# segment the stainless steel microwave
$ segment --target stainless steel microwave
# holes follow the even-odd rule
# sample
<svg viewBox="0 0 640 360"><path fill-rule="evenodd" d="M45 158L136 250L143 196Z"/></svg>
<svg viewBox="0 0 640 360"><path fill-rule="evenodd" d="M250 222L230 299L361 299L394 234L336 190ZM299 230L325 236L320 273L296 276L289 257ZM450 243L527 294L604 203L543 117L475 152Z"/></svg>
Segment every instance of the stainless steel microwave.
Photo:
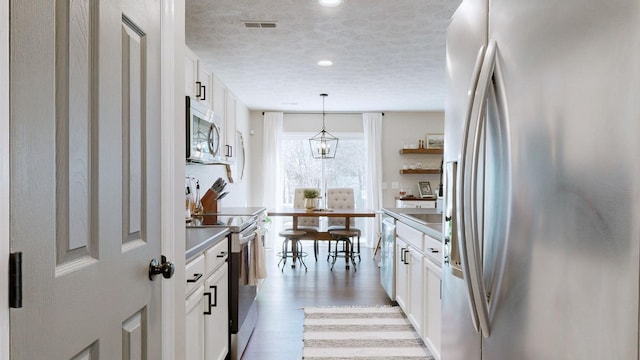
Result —
<svg viewBox="0 0 640 360"><path fill-rule="evenodd" d="M201 104L196 100L186 96L186 161L195 163L210 164L218 163L221 157L220 150L220 128L215 120L214 113Z"/></svg>

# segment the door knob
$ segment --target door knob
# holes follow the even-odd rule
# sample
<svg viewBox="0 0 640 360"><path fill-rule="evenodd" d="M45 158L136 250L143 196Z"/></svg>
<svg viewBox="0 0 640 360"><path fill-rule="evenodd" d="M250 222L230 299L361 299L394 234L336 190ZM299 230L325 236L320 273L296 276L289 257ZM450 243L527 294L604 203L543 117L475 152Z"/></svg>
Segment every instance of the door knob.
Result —
<svg viewBox="0 0 640 360"><path fill-rule="evenodd" d="M161 274L166 280L172 277L175 271L175 265L171 262L167 261L166 256L162 255L160 264L156 258L152 259L149 265L149 279L153 281L155 276Z"/></svg>

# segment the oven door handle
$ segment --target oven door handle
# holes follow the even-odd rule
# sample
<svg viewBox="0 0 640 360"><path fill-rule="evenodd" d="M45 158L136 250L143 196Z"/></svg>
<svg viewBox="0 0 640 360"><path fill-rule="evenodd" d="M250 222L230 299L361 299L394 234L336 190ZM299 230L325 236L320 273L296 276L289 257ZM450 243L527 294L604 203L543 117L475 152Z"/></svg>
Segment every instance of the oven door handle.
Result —
<svg viewBox="0 0 640 360"><path fill-rule="evenodd" d="M248 232L250 233L247 235L240 235L239 240L240 244L243 245L249 242L254 239L257 235L257 231L253 230L255 231Z"/></svg>

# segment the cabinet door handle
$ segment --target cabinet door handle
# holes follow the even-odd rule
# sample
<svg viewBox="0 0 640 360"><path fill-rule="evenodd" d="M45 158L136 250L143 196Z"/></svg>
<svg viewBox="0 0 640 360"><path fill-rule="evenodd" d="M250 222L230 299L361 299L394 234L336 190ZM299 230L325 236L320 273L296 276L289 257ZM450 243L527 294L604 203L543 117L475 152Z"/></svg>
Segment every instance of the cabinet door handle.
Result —
<svg viewBox="0 0 640 360"><path fill-rule="evenodd" d="M404 248L401 248L400 260L404 263L405 263L405 252L406 248L402 247Z"/></svg>
<svg viewBox="0 0 640 360"><path fill-rule="evenodd" d="M222 258L225 257L227 253L226 251L224 251L220 252L216 257L218 258Z"/></svg>
<svg viewBox="0 0 640 360"><path fill-rule="evenodd" d="M207 301L206 310L204 311L204 315L211 315L212 313L212 309L213 307L217 307L217 285L213 285L209 287L214 290L213 291L213 303L212 300L212 293L210 292L205 292L204 295L208 298Z"/></svg>
<svg viewBox="0 0 640 360"><path fill-rule="evenodd" d="M195 273L193 278L191 279L187 279L188 284L189 283L193 283L198 281L203 275L202 273Z"/></svg>
<svg viewBox="0 0 640 360"><path fill-rule="evenodd" d="M434 248L430 248L426 249L428 250L432 253L439 253L439 250Z"/></svg>
<svg viewBox="0 0 640 360"><path fill-rule="evenodd" d="M200 86L202 87L203 92L201 100L206 100L206 86L204 85Z"/></svg>
<svg viewBox="0 0 640 360"><path fill-rule="evenodd" d="M212 305L211 304L211 294L210 292L206 292L205 291L204 296L208 298L207 304L206 306L206 310L204 311L204 315L210 315L212 314L211 309Z"/></svg>
<svg viewBox="0 0 640 360"><path fill-rule="evenodd" d="M406 254L405 255L405 259L404 263L405 265L409 265L408 258ZM407 253L407 254L411 252L408 249L404 251Z"/></svg>
<svg viewBox="0 0 640 360"><path fill-rule="evenodd" d="M196 98L200 98L202 96L201 91L202 87L202 83L200 81L196 81L197 89L197 91Z"/></svg>
<svg viewBox="0 0 640 360"><path fill-rule="evenodd" d="M213 289L213 301L212 305L210 302L210 308L213 307L217 307L217 285L212 285L211 284L210 289Z"/></svg>

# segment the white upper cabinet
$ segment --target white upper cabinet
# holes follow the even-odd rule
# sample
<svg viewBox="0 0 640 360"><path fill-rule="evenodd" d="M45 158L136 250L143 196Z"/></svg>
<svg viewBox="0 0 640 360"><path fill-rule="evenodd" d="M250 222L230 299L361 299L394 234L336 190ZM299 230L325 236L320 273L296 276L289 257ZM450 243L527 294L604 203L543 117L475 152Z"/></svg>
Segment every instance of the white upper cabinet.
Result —
<svg viewBox="0 0 640 360"><path fill-rule="evenodd" d="M233 160L235 156L236 128L236 111L237 100L234 94L227 90L226 95L226 111L224 119L224 149L223 154L227 156L227 160Z"/></svg>
<svg viewBox="0 0 640 360"><path fill-rule="evenodd" d="M212 110L217 117L221 119L225 119L226 105L226 94L227 90L225 84L218 78L214 74L213 79L213 85L211 97L213 102L213 106Z"/></svg>
<svg viewBox="0 0 640 360"><path fill-rule="evenodd" d="M209 109L213 109L213 76L212 72L208 70L194 52L185 45L185 94L198 101Z"/></svg>

